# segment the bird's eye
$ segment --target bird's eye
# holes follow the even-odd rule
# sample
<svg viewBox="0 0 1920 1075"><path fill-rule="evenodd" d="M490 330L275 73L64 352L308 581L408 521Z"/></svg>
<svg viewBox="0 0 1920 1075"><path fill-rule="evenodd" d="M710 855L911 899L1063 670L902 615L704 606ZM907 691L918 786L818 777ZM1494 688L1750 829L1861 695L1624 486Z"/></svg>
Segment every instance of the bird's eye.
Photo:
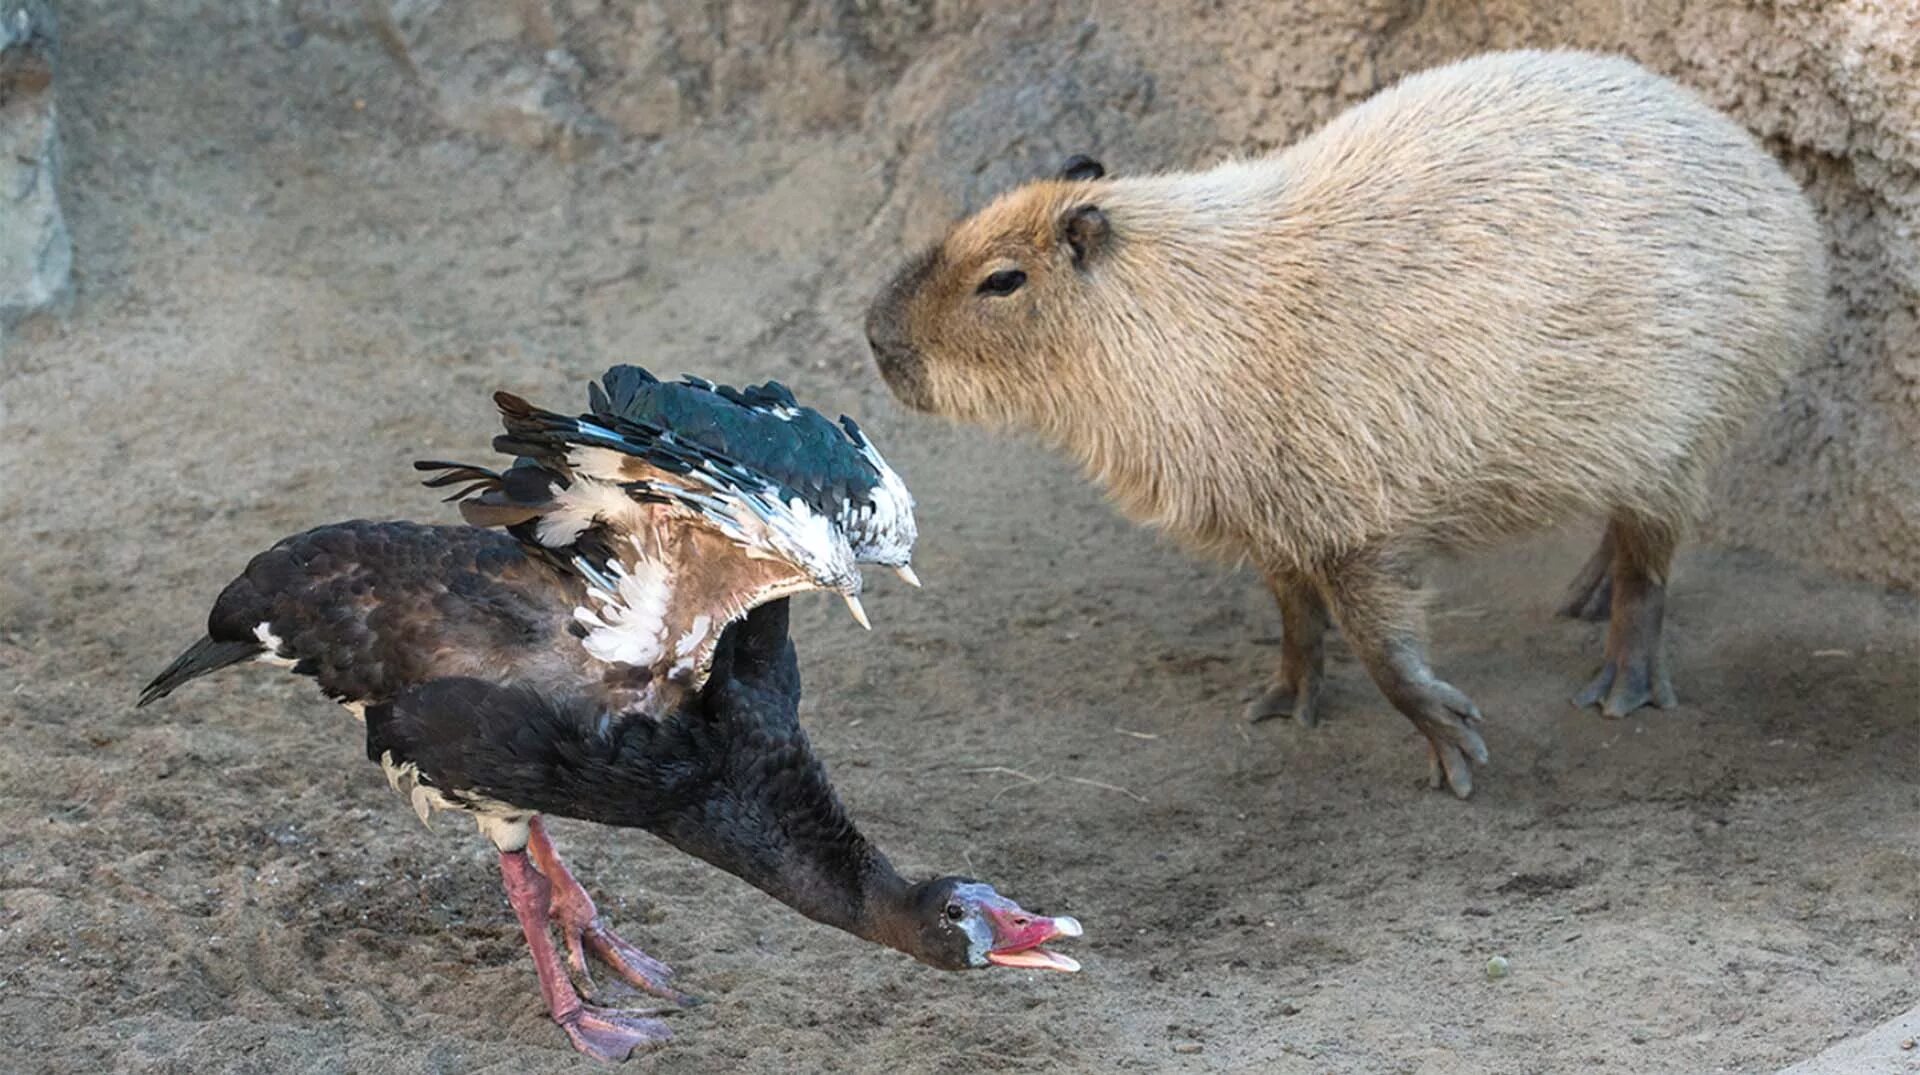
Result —
<svg viewBox="0 0 1920 1075"><path fill-rule="evenodd" d="M959 902L951 902L945 908L944 913L947 920L953 922L960 922L965 916L965 909Z"/></svg>
<svg viewBox="0 0 1920 1075"><path fill-rule="evenodd" d="M1009 295L1023 286L1027 279L1026 273L1017 269L997 271L986 277L977 288L978 293L985 295L1002 296Z"/></svg>

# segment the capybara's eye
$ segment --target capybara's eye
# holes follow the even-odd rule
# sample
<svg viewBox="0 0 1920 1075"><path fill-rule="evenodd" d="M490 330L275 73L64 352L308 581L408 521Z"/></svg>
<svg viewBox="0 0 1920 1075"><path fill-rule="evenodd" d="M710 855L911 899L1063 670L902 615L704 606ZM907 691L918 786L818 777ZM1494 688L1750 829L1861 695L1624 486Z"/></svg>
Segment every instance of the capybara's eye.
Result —
<svg viewBox="0 0 1920 1075"><path fill-rule="evenodd" d="M979 294L1001 296L1008 295L1019 289L1026 282L1027 276L1023 271L1015 269L995 272L986 277L977 289Z"/></svg>

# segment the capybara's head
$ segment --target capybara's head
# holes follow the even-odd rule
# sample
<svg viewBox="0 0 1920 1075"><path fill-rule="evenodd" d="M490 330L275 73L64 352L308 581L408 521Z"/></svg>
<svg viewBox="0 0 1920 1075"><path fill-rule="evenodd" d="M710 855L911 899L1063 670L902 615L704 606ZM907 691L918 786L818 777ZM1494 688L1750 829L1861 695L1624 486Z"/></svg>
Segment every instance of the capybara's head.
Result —
<svg viewBox="0 0 1920 1075"><path fill-rule="evenodd" d="M1097 319L1090 314L1094 270L1106 254L1111 237L1109 220L1099 203L1104 171L1097 161L1076 155L1052 178L1029 183L1002 195L982 211L954 225L944 238L902 267L873 302L866 321L868 339L882 377L900 400L919 410L972 422L1046 425L1058 392L1073 390L1076 363Z"/></svg>

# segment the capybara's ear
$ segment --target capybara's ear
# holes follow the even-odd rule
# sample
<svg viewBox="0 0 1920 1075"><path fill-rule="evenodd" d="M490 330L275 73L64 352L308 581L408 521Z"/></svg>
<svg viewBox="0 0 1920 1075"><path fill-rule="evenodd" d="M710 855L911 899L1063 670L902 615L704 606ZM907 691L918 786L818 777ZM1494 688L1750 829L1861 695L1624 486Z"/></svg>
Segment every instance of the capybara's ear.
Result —
<svg viewBox="0 0 1920 1075"><path fill-rule="evenodd" d="M1079 204L1065 211L1060 222L1060 231L1064 241L1072 247L1074 264L1078 267L1085 267L1091 258L1097 256L1106 243L1110 233L1110 224L1107 216L1097 205Z"/></svg>
<svg viewBox="0 0 1920 1075"><path fill-rule="evenodd" d="M1062 180L1075 181L1095 180L1105 177L1105 168L1101 162L1083 154L1076 154L1067 159L1062 165L1057 177Z"/></svg>

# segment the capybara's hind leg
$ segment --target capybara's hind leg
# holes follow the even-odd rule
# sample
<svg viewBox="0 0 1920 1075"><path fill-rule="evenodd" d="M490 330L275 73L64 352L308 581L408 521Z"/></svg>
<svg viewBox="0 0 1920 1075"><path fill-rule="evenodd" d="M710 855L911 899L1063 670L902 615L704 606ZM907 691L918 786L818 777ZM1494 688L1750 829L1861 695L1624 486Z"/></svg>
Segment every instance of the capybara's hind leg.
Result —
<svg viewBox="0 0 1920 1075"><path fill-rule="evenodd" d="M1317 705L1324 677L1324 636L1328 623L1327 611L1321 596L1308 579L1288 571L1268 571L1265 576L1281 611L1283 632L1280 662L1275 679L1245 710L1246 719L1256 723L1287 715L1308 728L1318 724Z"/></svg>
<svg viewBox="0 0 1920 1075"><path fill-rule="evenodd" d="M1417 578L1406 560L1390 551L1380 550L1353 555L1327 567L1319 582L1332 616L1378 687L1428 740L1432 786L1447 788L1462 799L1472 794L1472 766L1487 762L1487 750L1478 729L1482 718L1475 704L1461 692L1435 676L1427 663L1423 611Z"/></svg>
<svg viewBox="0 0 1920 1075"><path fill-rule="evenodd" d="M1599 546L1567 589L1556 612L1561 616L1595 622L1606 620L1610 614L1614 544L1611 525L1609 526Z"/></svg>
<svg viewBox="0 0 1920 1075"><path fill-rule="evenodd" d="M1580 708L1600 704L1603 716L1622 717L1648 704L1667 709L1677 704L1666 666L1662 638L1666 581L1676 540L1673 528L1640 516L1620 513L1610 520L1607 543L1613 550L1610 618L1602 668L1574 700Z"/></svg>

